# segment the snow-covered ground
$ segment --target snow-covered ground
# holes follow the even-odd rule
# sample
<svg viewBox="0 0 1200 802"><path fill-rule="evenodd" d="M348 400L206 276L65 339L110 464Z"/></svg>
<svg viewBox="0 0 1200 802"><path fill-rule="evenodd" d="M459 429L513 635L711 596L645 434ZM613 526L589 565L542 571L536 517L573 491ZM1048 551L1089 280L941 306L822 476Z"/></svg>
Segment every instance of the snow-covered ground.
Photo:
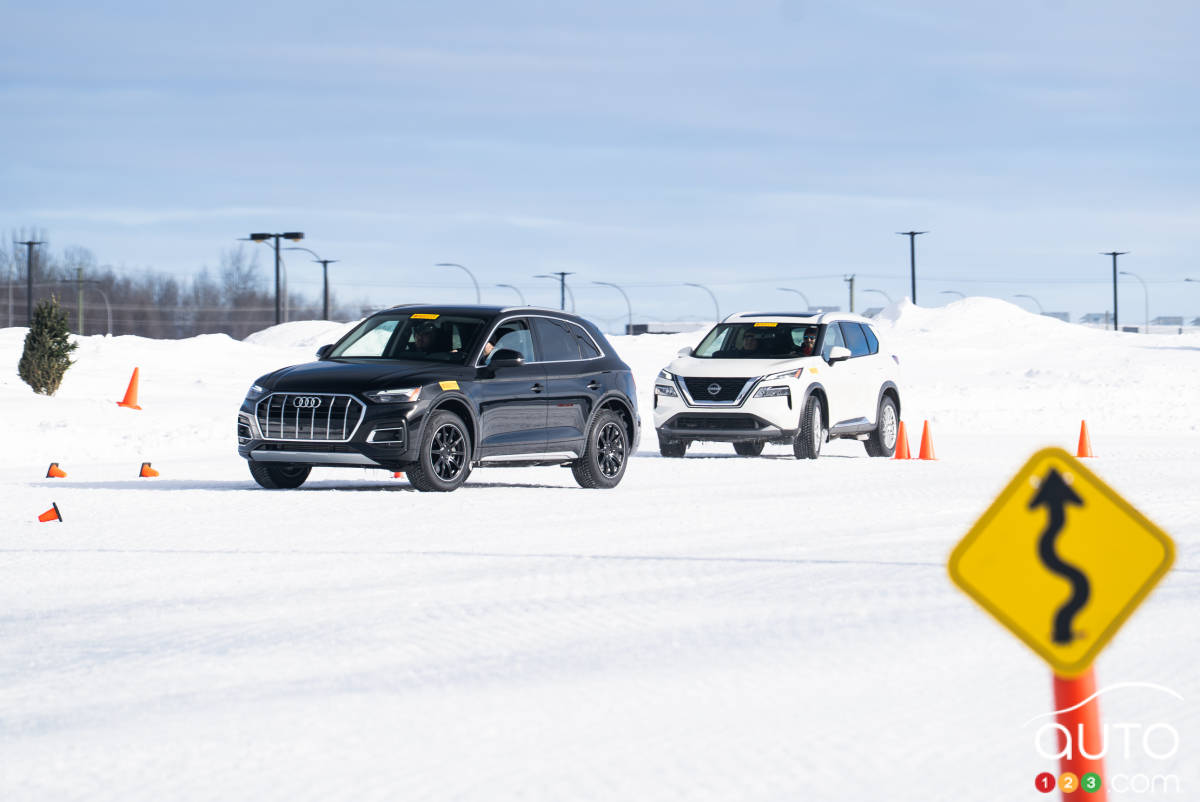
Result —
<svg viewBox="0 0 1200 802"><path fill-rule="evenodd" d="M85 337L57 396L36 397L15 375L24 329L0 329L0 409L7 421L0 484L0 800L441 800L1035 800L1034 775L1058 768L1035 751L1029 718L1052 709L1049 669L948 582L946 555L1030 453L1045 444L1073 448L1084 418L1097 456L1089 466L1177 540L1178 565L1096 663L1099 683L1154 682L1183 696L1129 687L1103 697L1105 720L1170 724L1181 736L1175 757L1109 754L1108 774L1176 776L1182 790L1149 798L1200 799L1200 573L1196 459L1200 456L1200 335L1133 335L1092 330L1033 315L1000 301L970 299L939 309L892 307L881 331L904 369L903 411L915 449L922 419L931 422L938 462L871 460L857 442L836 441L818 462L796 462L779 446L757 459L735 458L729 446L699 445L683 461L659 459L652 427L616 491L584 491L561 468L478 470L453 494L420 494L382 470L321 470L298 492L258 490L234 450L234 411L251 380L272 368L305 360L346 327L324 323L288 323L239 342L217 334L181 341ZM699 339L690 334L611 338L638 376L643 423L649 425L651 379L678 349ZM140 412L116 407L134 366L140 367ZM55 501L65 522L36 522ZM142 461L152 461L161 478L136 478ZM42 479L51 460L69 477Z"/></svg>

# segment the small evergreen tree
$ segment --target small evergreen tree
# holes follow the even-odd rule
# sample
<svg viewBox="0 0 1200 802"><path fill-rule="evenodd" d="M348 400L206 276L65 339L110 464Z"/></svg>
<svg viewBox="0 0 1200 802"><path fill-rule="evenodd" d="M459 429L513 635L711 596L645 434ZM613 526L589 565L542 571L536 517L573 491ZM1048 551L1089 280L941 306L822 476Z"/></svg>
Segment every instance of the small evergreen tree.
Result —
<svg viewBox="0 0 1200 802"><path fill-rule="evenodd" d="M66 313L60 307L56 298L52 297L35 306L33 321L24 343L24 350L18 365L18 376L33 388L37 394L53 395L60 386L65 373L72 363L68 356L78 345L69 341L69 332Z"/></svg>

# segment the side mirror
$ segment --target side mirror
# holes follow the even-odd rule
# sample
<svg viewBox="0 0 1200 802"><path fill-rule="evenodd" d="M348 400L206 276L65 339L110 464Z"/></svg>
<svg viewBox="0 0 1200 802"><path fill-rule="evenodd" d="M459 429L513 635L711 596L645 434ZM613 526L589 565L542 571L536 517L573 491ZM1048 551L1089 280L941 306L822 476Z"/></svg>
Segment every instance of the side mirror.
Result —
<svg viewBox="0 0 1200 802"><path fill-rule="evenodd" d="M521 353L512 349L500 349L493 352L487 366L491 368L514 367L518 367L524 365L525 361Z"/></svg>
<svg viewBox="0 0 1200 802"><path fill-rule="evenodd" d="M317 359L321 360L325 359L328 354L332 349L332 344L327 344L318 348L316 355Z"/></svg>
<svg viewBox="0 0 1200 802"><path fill-rule="evenodd" d="M849 359L852 355L850 349L844 346L834 346L830 351L828 362L831 364Z"/></svg>
<svg viewBox="0 0 1200 802"><path fill-rule="evenodd" d="M677 352L677 356L680 357L691 356L693 353L693 349L689 347L686 347L681 349Z"/></svg>

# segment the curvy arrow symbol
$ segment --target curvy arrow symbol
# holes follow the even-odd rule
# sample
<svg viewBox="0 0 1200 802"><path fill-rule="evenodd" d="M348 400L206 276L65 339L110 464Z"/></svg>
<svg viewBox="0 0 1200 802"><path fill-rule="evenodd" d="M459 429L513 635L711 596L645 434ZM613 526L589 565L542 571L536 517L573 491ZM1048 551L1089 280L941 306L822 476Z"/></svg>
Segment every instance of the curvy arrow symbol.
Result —
<svg viewBox="0 0 1200 802"><path fill-rule="evenodd" d="M1086 604L1090 596L1090 586L1087 578L1080 569L1063 561L1055 550L1055 542L1065 525L1065 508L1068 503L1083 507L1083 501L1063 479L1056 469L1051 469L1028 505L1031 510L1041 505L1047 508L1049 519L1039 541L1039 557L1050 571L1067 579L1072 585L1073 593L1070 599L1059 608L1055 616L1052 639L1054 643L1065 645L1072 641L1072 624L1075 617Z"/></svg>

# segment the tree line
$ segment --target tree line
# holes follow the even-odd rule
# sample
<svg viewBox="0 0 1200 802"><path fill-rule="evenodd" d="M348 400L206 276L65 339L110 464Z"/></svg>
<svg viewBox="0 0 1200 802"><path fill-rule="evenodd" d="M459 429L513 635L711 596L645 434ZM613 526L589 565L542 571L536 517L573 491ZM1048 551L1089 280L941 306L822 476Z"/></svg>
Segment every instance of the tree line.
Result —
<svg viewBox="0 0 1200 802"><path fill-rule="evenodd" d="M33 305L54 295L67 315L71 332L78 334L136 335L154 338L178 339L206 333L224 333L238 339L275 324L275 306L273 264L269 281L259 264L257 252L249 256L241 246L222 252L215 271L205 266L192 276L183 278L150 270L127 273L99 263L90 250L79 246L53 251L44 232L19 232L12 234L0 249L0 326L27 326L28 249L20 241L43 241L32 250ZM286 298L287 320L320 319L323 300L288 291ZM367 310L361 305L339 303L331 291L330 318L341 321L357 319Z"/></svg>

